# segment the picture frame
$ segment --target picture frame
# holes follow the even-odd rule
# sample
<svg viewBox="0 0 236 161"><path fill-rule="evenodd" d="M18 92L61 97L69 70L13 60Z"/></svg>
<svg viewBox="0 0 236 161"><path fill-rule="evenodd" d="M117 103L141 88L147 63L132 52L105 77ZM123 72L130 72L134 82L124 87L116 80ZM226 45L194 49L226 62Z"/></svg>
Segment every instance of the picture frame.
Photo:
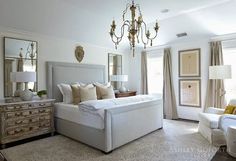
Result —
<svg viewBox="0 0 236 161"><path fill-rule="evenodd" d="M179 105L182 106L199 107L201 107L201 80L199 79L180 79L179 82Z"/></svg>
<svg viewBox="0 0 236 161"><path fill-rule="evenodd" d="M179 77L200 77L201 75L201 49L199 48L196 49L182 50L179 51Z"/></svg>

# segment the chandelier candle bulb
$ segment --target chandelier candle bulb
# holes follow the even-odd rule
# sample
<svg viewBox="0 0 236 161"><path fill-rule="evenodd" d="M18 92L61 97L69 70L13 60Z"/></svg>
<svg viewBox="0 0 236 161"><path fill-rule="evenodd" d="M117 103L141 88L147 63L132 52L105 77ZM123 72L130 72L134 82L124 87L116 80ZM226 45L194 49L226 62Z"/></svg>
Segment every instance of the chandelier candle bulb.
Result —
<svg viewBox="0 0 236 161"><path fill-rule="evenodd" d="M134 3L134 0L133 0L131 4L127 4L126 7L126 8L123 12L123 23L121 26L121 32L120 36L117 36L117 34L115 34L116 24L115 25L115 20L112 21L111 27L110 34L112 41L115 45L115 46L117 50L117 45L121 42L124 35L124 31L126 26L127 28L128 35L127 37L129 41L131 51L132 49L133 51L133 57L134 55L135 42L139 43L139 36L140 38L140 39L144 45L144 49L146 48L146 44L147 45L153 46L152 45L153 40L157 37L157 34L159 29L158 22L156 22L154 28L155 34L152 38L151 35L151 33L149 29L147 31L147 26L145 22L143 20L141 12L140 5ZM128 10L129 9L131 13L131 19L129 20L124 18ZM138 14L136 14L136 13L136 8L138 12ZM138 15L137 17L135 16Z"/></svg>

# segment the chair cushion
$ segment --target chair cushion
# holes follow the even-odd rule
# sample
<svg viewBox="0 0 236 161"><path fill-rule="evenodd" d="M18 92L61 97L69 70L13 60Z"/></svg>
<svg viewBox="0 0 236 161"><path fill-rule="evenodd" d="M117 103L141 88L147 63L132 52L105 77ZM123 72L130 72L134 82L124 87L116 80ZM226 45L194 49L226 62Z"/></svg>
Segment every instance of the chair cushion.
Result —
<svg viewBox="0 0 236 161"><path fill-rule="evenodd" d="M204 124L208 127L212 129L216 129L219 128L219 122L221 115L206 113L200 113L199 116L199 121Z"/></svg>

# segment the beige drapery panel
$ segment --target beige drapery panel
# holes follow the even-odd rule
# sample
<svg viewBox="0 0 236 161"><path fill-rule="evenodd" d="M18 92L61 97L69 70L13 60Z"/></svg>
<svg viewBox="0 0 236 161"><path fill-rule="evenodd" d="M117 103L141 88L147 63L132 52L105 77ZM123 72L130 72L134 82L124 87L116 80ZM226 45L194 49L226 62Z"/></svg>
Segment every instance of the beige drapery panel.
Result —
<svg viewBox="0 0 236 161"><path fill-rule="evenodd" d="M141 93L144 94L148 94L148 76L147 61L147 54L144 50L141 54Z"/></svg>
<svg viewBox="0 0 236 161"><path fill-rule="evenodd" d="M177 109L175 93L173 85L172 69L172 65L171 54L170 48L166 48L167 49L164 49L163 67L163 101L164 111L164 115L166 119L178 119Z"/></svg>
<svg viewBox="0 0 236 161"><path fill-rule="evenodd" d="M225 104L225 96L223 93L225 89L223 80L208 80L207 92L206 97L205 105L205 109L209 107L224 108ZM219 65L223 65L223 60L222 45L220 41L216 41L218 42L211 42L210 45L210 51L211 49L210 58L210 66Z"/></svg>

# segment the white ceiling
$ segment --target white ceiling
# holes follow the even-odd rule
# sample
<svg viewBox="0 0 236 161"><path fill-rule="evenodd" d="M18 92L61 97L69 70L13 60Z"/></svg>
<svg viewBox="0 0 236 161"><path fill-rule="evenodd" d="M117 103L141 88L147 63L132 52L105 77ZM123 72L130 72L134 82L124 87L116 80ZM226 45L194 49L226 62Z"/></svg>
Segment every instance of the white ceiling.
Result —
<svg viewBox="0 0 236 161"><path fill-rule="evenodd" d="M81 42L85 42L106 47L113 47L109 34L110 24L113 18L117 21L118 27L122 16L122 11L125 9L126 3L131 1L125 0L121 1L115 0L95 0L91 1L87 0L18 0L0 0L0 26L9 27L36 33L55 36L57 37L71 39ZM157 39L154 43L154 45L158 45L185 39L194 39L232 33L236 33L236 0L153 0L144 0L146 1L137 0L136 3L140 4L144 20L144 21L152 26L156 19L160 22L160 31ZM178 39L176 37L176 33L187 32L189 37ZM160 13L164 9L168 9L171 11L167 13ZM128 43L123 42L120 46L128 47Z"/></svg>

